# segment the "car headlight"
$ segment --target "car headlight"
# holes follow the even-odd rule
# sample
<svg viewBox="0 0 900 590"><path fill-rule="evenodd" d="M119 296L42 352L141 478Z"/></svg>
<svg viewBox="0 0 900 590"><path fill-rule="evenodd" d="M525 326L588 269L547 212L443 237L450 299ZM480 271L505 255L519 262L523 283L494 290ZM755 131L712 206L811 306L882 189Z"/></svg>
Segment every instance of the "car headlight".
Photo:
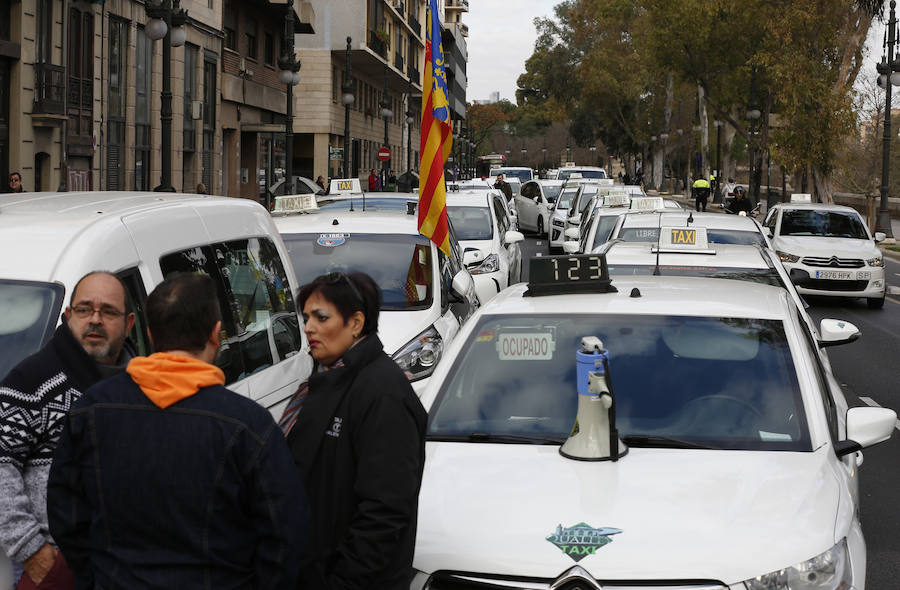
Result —
<svg viewBox="0 0 900 590"><path fill-rule="evenodd" d="M393 355L392 359L400 366L410 381L415 381L430 376L433 372L437 363L441 356L443 348L442 338L436 329L432 326L424 331Z"/></svg>
<svg viewBox="0 0 900 590"><path fill-rule="evenodd" d="M796 263L800 260L800 256L794 255L780 250L776 252L782 262Z"/></svg>
<svg viewBox="0 0 900 590"><path fill-rule="evenodd" d="M875 257L877 258L867 259L866 261L867 265L874 267L882 267L883 265L883 258L881 257Z"/></svg>
<svg viewBox="0 0 900 590"><path fill-rule="evenodd" d="M852 574L846 540L844 539L827 551L808 560L787 568L766 574L744 582L745 587L749 590L845 590L850 588L852 583Z"/></svg>
<svg viewBox="0 0 900 590"><path fill-rule="evenodd" d="M478 267L470 270L470 274L475 275L496 272L500 267L500 261L499 257L496 253L492 253L483 260Z"/></svg>
<svg viewBox="0 0 900 590"><path fill-rule="evenodd" d="M565 226L565 222L561 219L557 218L553 218L551 223L555 226L559 227L563 227Z"/></svg>

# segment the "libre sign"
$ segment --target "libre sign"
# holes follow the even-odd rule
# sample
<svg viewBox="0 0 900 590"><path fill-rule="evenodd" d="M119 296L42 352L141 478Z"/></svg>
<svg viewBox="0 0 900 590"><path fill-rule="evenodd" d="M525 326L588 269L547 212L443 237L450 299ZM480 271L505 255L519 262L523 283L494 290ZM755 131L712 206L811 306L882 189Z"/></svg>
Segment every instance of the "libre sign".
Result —
<svg viewBox="0 0 900 590"><path fill-rule="evenodd" d="M391 153L389 147L381 147L377 153L377 157L380 161L385 162L391 159Z"/></svg>

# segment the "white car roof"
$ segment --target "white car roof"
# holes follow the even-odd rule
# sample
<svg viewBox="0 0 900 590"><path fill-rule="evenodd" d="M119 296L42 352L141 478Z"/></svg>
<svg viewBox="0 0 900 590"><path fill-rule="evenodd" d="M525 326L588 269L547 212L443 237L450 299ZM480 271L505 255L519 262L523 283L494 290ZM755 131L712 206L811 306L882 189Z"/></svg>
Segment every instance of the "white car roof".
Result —
<svg viewBox="0 0 900 590"><path fill-rule="evenodd" d="M447 194L446 201L448 206L488 207L488 201L487 197L492 194L496 194L498 191L473 191L471 192L456 192Z"/></svg>
<svg viewBox="0 0 900 590"><path fill-rule="evenodd" d="M779 203L773 206L773 209L794 210L827 210L846 213L859 213L851 207L830 203Z"/></svg>
<svg viewBox="0 0 900 590"><path fill-rule="evenodd" d="M715 254L703 254L687 251L675 253L669 252L660 253L658 257L654 250L655 244L643 242L613 242L605 253L608 264L652 266L658 261L660 265L675 265L682 266L686 265L725 268L741 268L768 269L769 265L757 247L753 246L729 244L710 244L710 248Z"/></svg>
<svg viewBox="0 0 900 590"><path fill-rule="evenodd" d="M392 211L364 211L359 208L352 211L333 211L325 210L308 214L274 217L275 224L281 234L306 233L406 234L419 235L417 215L409 215L404 212Z"/></svg>
<svg viewBox="0 0 900 590"><path fill-rule="evenodd" d="M527 283L520 283L507 288L492 299L479 310L478 315L499 314L616 314L754 318L784 320L790 316L790 305L787 293L783 288L744 281L700 277L647 276L612 276L612 285L617 289L616 293L587 293L538 296L523 296L528 289ZM631 291L636 288L640 291L640 297L633 296ZM703 297L698 297L696 293L703 293Z"/></svg>
<svg viewBox="0 0 900 590"><path fill-rule="evenodd" d="M693 219L690 225L716 229L760 232L759 225L753 218L745 216L713 213L701 213L688 211L664 210L666 211L640 212L628 213L623 223L623 227L637 227L688 226L687 218L692 215Z"/></svg>

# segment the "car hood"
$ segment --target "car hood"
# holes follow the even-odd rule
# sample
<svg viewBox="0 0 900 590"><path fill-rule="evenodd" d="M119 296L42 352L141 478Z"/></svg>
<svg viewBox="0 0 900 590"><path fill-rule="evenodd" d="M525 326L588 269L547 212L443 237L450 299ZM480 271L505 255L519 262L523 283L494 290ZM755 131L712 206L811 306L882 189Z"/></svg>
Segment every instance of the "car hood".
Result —
<svg viewBox="0 0 900 590"><path fill-rule="evenodd" d="M464 253L468 249L474 249L480 251L485 258L489 255L494 252L494 242L492 238L488 240L460 240L459 243Z"/></svg>
<svg viewBox="0 0 900 590"><path fill-rule="evenodd" d="M659 449L632 449L617 462L583 462L561 458L557 446L429 442L420 500L415 569L428 573L443 570L553 579L576 564L574 559L547 538L581 523L596 529L618 529L594 554L579 555L577 564L603 580L715 580L731 584L804 561L836 544L835 523L846 521L837 517L843 497L826 448L812 453Z"/></svg>
<svg viewBox="0 0 900 590"><path fill-rule="evenodd" d="M871 240L860 239L812 236L777 236L773 242L775 248L793 254L803 256L825 257L836 256L840 258L872 258L880 255L880 251Z"/></svg>
<svg viewBox="0 0 900 590"><path fill-rule="evenodd" d="M437 319L439 315L432 305L432 309L412 311L380 311L378 335L382 343L385 354L392 355L423 331L429 328Z"/></svg>

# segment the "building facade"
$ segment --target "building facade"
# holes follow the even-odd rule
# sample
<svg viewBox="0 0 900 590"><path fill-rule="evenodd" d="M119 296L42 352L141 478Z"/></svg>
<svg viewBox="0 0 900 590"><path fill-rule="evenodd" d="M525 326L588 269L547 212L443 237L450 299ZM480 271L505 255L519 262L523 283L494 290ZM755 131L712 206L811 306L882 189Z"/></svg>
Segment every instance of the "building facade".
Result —
<svg viewBox="0 0 900 590"><path fill-rule="evenodd" d="M147 32L148 17L143 4L132 0L107 0L104 4L65 0L0 0L0 172L21 171L26 190L152 190L161 184L162 134L163 41L153 42ZM186 43L172 48L169 63L172 99L171 157L171 182L176 191L194 192L201 182L209 193L256 198L260 188L276 176L276 128L280 116L282 145L286 99L284 84L279 82L276 61L280 51L287 5L261 0L241 0L233 4L222 0L187 0L180 6L187 10ZM314 12L309 2L295 2L293 14L298 32L310 32Z"/></svg>

